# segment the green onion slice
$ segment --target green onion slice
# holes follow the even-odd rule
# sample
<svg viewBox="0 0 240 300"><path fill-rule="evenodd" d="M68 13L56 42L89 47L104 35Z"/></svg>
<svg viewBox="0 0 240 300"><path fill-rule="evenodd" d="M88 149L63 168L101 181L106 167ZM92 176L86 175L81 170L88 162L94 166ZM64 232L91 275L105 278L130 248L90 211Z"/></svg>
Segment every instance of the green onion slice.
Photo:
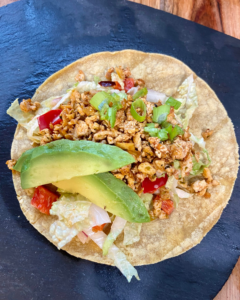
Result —
<svg viewBox="0 0 240 300"><path fill-rule="evenodd" d="M170 106L166 104L165 104L163 105L162 105L158 107L154 107L153 110L153 119L152 117L153 122L159 123L160 124L165 121L166 121L167 117L167 116L170 112Z"/></svg>
<svg viewBox="0 0 240 300"><path fill-rule="evenodd" d="M179 127L177 124L169 134L171 141L177 136L180 135L184 134L184 130L180 127Z"/></svg>
<svg viewBox="0 0 240 300"><path fill-rule="evenodd" d="M175 110L179 109L180 105L181 107L181 102L177 100L172 97L169 97L167 101L164 103L170 106L173 106Z"/></svg>
<svg viewBox="0 0 240 300"><path fill-rule="evenodd" d="M139 122L143 122L145 120L146 116L146 106L142 99L138 99L134 101L131 106L130 112L134 119L138 121ZM138 108L140 108L142 110L143 114L141 115L138 114L136 110Z"/></svg>
<svg viewBox="0 0 240 300"><path fill-rule="evenodd" d="M114 127L116 120L117 107L115 106L113 107L109 107L108 110L108 119L112 128Z"/></svg>
<svg viewBox="0 0 240 300"><path fill-rule="evenodd" d="M168 133L166 129L162 129L158 131L157 137L162 141L163 141L168 139Z"/></svg>
<svg viewBox="0 0 240 300"><path fill-rule="evenodd" d="M109 101L111 99L111 95L103 91L97 93L91 98L90 103L95 109L99 110L102 108L99 109L99 105L105 100L106 100L105 103Z"/></svg>
<svg viewBox="0 0 240 300"><path fill-rule="evenodd" d="M132 100L135 100L139 98L144 97L146 94L147 96L148 91L146 87L138 91L134 94L132 98L134 99Z"/></svg>

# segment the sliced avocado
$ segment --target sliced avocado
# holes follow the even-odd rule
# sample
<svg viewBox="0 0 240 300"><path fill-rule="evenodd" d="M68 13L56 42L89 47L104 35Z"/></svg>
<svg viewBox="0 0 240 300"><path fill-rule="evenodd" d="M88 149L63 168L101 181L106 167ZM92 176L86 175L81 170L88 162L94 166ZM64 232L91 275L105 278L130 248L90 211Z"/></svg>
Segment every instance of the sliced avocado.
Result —
<svg viewBox="0 0 240 300"><path fill-rule="evenodd" d="M19 172L21 172L21 170L22 166L25 161L32 153L35 148L31 148L33 149L30 149L24 152L21 156L17 161L17 162L13 168L15 170Z"/></svg>
<svg viewBox="0 0 240 300"><path fill-rule="evenodd" d="M59 188L68 192L73 193L78 193L86 197L92 202L105 210L125 219L130 222L139 223L144 223L150 221L150 217L146 208L143 202L137 194L121 180L116 178L112 174L108 173L103 173L99 174L85 176L80 176L65 180L54 183L53 184Z"/></svg>
<svg viewBox="0 0 240 300"><path fill-rule="evenodd" d="M135 161L132 156L127 152L117 147L105 144L97 143L89 141L80 141L58 140L36 148L32 152L24 161L21 170L21 184L23 189L34 187L41 185L71 178L77 176L82 176L104 172L120 168Z"/></svg>

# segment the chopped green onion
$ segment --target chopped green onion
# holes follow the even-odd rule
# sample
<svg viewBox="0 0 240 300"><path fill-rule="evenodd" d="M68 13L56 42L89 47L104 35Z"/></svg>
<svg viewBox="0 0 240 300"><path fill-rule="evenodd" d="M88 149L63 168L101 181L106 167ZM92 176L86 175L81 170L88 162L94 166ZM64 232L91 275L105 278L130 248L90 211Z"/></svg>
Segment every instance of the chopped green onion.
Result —
<svg viewBox="0 0 240 300"><path fill-rule="evenodd" d="M168 133L166 129L162 129L158 131L157 137L162 141L163 141L168 139Z"/></svg>
<svg viewBox="0 0 240 300"><path fill-rule="evenodd" d="M165 104L163 105L162 105L158 107L154 107L153 110L153 119L152 117L153 122L159 123L160 124L165 121L166 121L167 117L167 116L170 112L170 106L166 104Z"/></svg>
<svg viewBox="0 0 240 300"><path fill-rule="evenodd" d="M181 105L181 102L177 100L172 97L169 97L167 101L164 103L170 106L173 106L176 111Z"/></svg>
<svg viewBox="0 0 240 300"><path fill-rule="evenodd" d="M101 78L95 75L94 76L94 81L96 85L102 80L99 79Z"/></svg>
<svg viewBox="0 0 240 300"><path fill-rule="evenodd" d="M132 98L134 99L132 100L135 100L139 98L144 97L146 95L147 95L148 92L146 87L138 91L134 94Z"/></svg>
<svg viewBox="0 0 240 300"><path fill-rule="evenodd" d="M168 132L169 134L172 130L172 124L166 121L165 121L161 124L162 128L165 128Z"/></svg>
<svg viewBox="0 0 240 300"><path fill-rule="evenodd" d="M155 123L148 123L145 128L147 127L151 128L155 128Z"/></svg>
<svg viewBox="0 0 240 300"><path fill-rule="evenodd" d="M107 103L104 103L104 104L100 111L100 119L103 120L107 120L108 118L108 111L109 107Z"/></svg>
<svg viewBox="0 0 240 300"><path fill-rule="evenodd" d="M132 116L133 116L133 118L139 122L143 122L145 120L146 116L146 106L142 99L138 99L136 100L132 103L130 111ZM138 114L136 110L138 108L140 108L142 110L143 114L141 115Z"/></svg>
<svg viewBox="0 0 240 300"><path fill-rule="evenodd" d="M144 131L150 133L148 134L152 137L157 137L159 129L158 128L144 127Z"/></svg>
<svg viewBox="0 0 240 300"><path fill-rule="evenodd" d="M109 107L108 110L108 119L110 123L112 129L114 127L116 120L117 107Z"/></svg>
<svg viewBox="0 0 240 300"><path fill-rule="evenodd" d="M175 169L179 169L180 165L180 164L178 160L174 160L174 167Z"/></svg>
<svg viewBox="0 0 240 300"><path fill-rule="evenodd" d="M180 127L179 127L177 124L169 134L171 141L177 136L180 135L184 134L184 130Z"/></svg>
<svg viewBox="0 0 240 300"><path fill-rule="evenodd" d="M111 99L111 95L103 91L97 93L91 98L90 103L95 109L99 110L99 105L105 100L109 100Z"/></svg>

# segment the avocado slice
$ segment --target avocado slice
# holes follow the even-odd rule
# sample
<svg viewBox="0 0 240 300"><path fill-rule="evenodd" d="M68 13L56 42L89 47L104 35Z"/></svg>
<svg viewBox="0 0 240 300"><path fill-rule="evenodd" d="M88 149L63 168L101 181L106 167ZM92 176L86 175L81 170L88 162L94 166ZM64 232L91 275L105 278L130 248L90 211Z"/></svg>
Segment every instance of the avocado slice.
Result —
<svg viewBox="0 0 240 300"><path fill-rule="evenodd" d="M21 172L21 171L23 164L28 157L31 156L32 153L35 148L31 148L33 149L30 149L24 152L18 160L16 164L14 165L13 169L19 172Z"/></svg>
<svg viewBox="0 0 240 300"><path fill-rule="evenodd" d="M146 208L143 202L137 194L121 180L116 178L110 173L102 173L86 176L82 176L74 177L68 180L65 180L53 183L56 186L61 189L71 193L78 193L86 197L92 202L100 207L113 214L123 218L129 222L140 223L150 222L150 217Z"/></svg>
<svg viewBox="0 0 240 300"><path fill-rule="evenodd" d="M86 175L100 173L116 169L134 162L134 158L127 152L117 147L106 144L97 143L89 141L72 141L63 139L46 144L46 145L34 148L32 152L24 156L26 157L22 165L21 172L21 184L23 189L34 187L41 185L71 178L77 176L84 176Z"/></svg>

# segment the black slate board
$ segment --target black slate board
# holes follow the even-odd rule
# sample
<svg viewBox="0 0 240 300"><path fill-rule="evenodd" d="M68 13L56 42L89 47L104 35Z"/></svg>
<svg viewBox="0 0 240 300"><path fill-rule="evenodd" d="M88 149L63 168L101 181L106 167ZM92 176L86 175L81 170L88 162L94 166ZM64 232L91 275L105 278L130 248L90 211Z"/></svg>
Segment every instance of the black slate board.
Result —
<svg viewBox="0 0 240 300"><path fill-rule="evenodd" d="M240 254L240 207L238 197L240 185L237 180L230 203L225 210L220 220L199 245L181 256L153 265L137 267L141 281L133 280L130 285L116 268L110 267L71 257L63 251L59 251L35 230L24 217L17 202L10 174L4 164L10 156L10 147L16 124L5 112L12 101L17 97L21 99L31 97L38 86L50 75L76 59L95 52L131 49L168 54L180 59L188 65L214 89L226 108L235 126L237 136L239 141L240 89L239 81L240 73L240 41L207 28L157 10L124 1L92 0L32 0L26 1L22 0L0 9L0 96L1 100L0 115L1 140L0 145L0 229L0 300L55 299L61 300L70 299L98 300L113 299L126 300L165 299L169 300L178 299L200 300L213 299L228 278Z"/></svg>

